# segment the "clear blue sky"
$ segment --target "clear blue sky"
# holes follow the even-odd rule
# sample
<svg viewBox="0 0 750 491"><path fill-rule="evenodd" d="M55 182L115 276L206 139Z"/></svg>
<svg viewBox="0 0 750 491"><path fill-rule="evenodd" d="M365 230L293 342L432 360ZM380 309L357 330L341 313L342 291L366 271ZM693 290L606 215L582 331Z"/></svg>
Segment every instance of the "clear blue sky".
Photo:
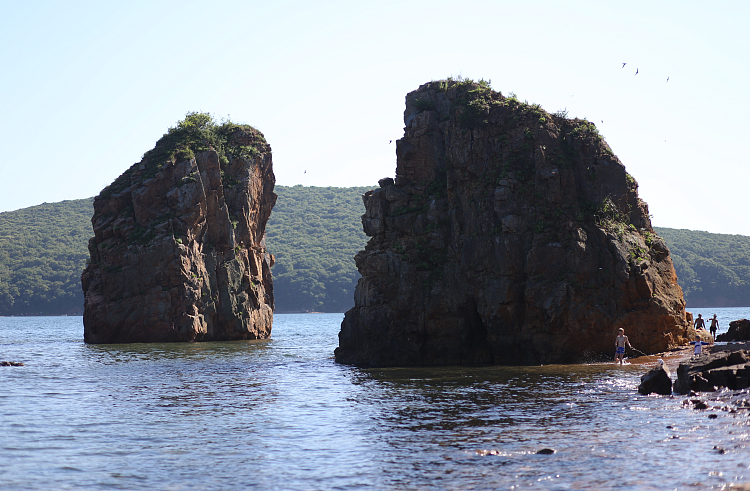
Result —
<svg viewBox="0 0 750 491"><path fill-rule="evenodd" d="M0 122L0 212L42 203L93 196L142 156L165 131L189 111L205 111L259 128L272 146L278 185L368 186L395 172L395 140L403 135L404 95L423 83L452 76L491 79L493 88L542 105L548 112L567 108L570 114L593 121L639 184L641 197L649 203L654 225L749 235L750 157L744 146L750 132L750 38L748 2L663 1L604 2L600 1L501 1L255 2L251 1L3 2L0 20L0 98L4 118Z"/></svg>

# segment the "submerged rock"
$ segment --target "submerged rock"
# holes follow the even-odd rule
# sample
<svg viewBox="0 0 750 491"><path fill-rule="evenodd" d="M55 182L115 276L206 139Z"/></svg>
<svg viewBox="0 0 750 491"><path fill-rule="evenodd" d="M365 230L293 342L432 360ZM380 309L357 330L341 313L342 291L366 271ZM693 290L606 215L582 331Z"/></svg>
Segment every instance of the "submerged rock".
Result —
<svg viewBox="0 0 750 491"><path fill-rule="evenodd" d="M646 203L638 198L637 184L590 122L551 113L491 90L488 86L459 80L428 83L406 96L405 136L397 142L397 177L380 180L380 188L364 194L363 230L372 238L355 259L362 277L356 287L354 308L346 313L335 354L337 362L365 366L455 364L528 364L584 361L613 356L617 328L624 328L634 347L651 354L688 342L692 329L687 325L684 301L666 244L652 229Z"/></svg>
<svg viewBox="0 0 750 491"><path fill-rule="evenodd" d="M267 338L270 334L273 314L273 289L270 270L273 260L265 248L265 226L275 202L271 149L260 132L249 126L228 123L218 126L205 114L191 114L166 134L153 149L96 197L92 222L95 235L89 242L90 262L81 276L84 293L84 340L89 343L199 341Z"/></svg>
<svg viewBox="0 0 750 491"><path fill-rule="evenodd" d="M5 361L0 361L0 366L12 366L16 367L20 366L24 366L25 365L21 362Z"/></svg>

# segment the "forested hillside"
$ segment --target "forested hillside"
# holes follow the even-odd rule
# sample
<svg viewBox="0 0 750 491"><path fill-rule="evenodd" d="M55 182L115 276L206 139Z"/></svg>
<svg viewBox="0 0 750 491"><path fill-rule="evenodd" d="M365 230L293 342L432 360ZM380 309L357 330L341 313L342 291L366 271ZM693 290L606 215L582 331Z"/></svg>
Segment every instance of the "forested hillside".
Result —
<svg viewBox="0 0 750 491"><path fill-rule="evenodd" d="M367 242L359 219L364 210L361 195L371 187L339 188L295 187L277 186L278 199L267 228L267 247L277 257L273 272L277 312L308 311L343 312L353 306L353 293L358 277L353 257ZM11 212L0 213L0 315L44 314L52 315L81 313L83 301L79 276L88 257L87 242L93 234L90 223L93 199L86 199L44 204ZM750 306L750 237L657 227L656 232L665 239L671 250L676 270L689 307Z"/></svg>
<svg viewBox="0 0 750 491"><path fill-rule="evenodd" d="M318 188L298 186L291 187L277 186L278 199L267 228L267 249L276 256L276 264L272 270L273 274L276 308L277 312L307 310L311 311L344 312L353 306L354 288L359 277L353 258L356 253L364 248L367 238L363 231L360 217L365 212L361 195L373 187L337 188Z"/></svg>
<svg viewBox="0 0 750 491"><path fill-rule="evenodd" d="M90 220L93 212L93 198L44 204L11 212L0 213L0 315L17 315L27 313L58 314L74 314L82 312L83 300L81 289L80 275L88 258L87 242L93 234Z"/></svg>
<svg viewBox="0 0 750 491"><path fill-rule="evenodd" d="M680 229L660 228L654 228L658 234L665 239L671 252L680 285L683 289L688 307L721 307L750 306L750 237L738 235L715 234L706 232Z"/></svg>

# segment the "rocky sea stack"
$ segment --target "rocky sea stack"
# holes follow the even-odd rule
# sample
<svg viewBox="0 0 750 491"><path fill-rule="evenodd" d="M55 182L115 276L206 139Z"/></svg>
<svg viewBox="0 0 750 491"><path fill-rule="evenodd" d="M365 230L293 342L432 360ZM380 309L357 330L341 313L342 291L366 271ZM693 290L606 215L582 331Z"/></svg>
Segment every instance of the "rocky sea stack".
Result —
<svg viewBox="0 0 750 491"><path fill-rule="evenodd" d="M405 136L397 142L397 177L380 180L380 188L365 194L364 230L371 239L355 259L361 275L355 294L355 307L348 311L342 324L336 356L337 362L367 366L462 364L528 364L578 362L613 356L617 328L624 328L634 347L649 354L687 343L691 331L686 320L685 303L666 244L653 231L646 203L638 198L637 184L590 121L568 118L566 112L547 113L542 108L492 90L487 83L461 79L427 83L406 96Z"/></svg>
<svg viewBox="0 0 750 491"><path fill-rule="evenodd" d="M267 338L271 332L274 303L270 268L274 261L265 248L265 226L275 202L271 149L260 132L249 126L226 123L217 125L208 114L191 113L160 139L155 147L96 197L92 222L95 235L89 242L90 262L81 276L84 295L84 340L89 343L161 342L254 339Z"/></svg>

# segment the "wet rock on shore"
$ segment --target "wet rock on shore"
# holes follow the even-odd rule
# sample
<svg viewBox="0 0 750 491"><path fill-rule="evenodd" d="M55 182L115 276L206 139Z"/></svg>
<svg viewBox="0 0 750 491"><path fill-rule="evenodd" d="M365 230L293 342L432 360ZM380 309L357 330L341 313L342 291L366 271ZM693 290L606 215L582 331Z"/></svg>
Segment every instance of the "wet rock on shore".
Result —
<svg viewBox="0 0 750 491"><path fill-rule="evenodd" d="M677 370L677 379L674 384L674 392L681 394L687 394L691 392L701 392L714 391L720 388L725 388L733 390L740 390L750 387L750 342L739 345L713 346L710 352L695 356L680 364Z"/></svg>

